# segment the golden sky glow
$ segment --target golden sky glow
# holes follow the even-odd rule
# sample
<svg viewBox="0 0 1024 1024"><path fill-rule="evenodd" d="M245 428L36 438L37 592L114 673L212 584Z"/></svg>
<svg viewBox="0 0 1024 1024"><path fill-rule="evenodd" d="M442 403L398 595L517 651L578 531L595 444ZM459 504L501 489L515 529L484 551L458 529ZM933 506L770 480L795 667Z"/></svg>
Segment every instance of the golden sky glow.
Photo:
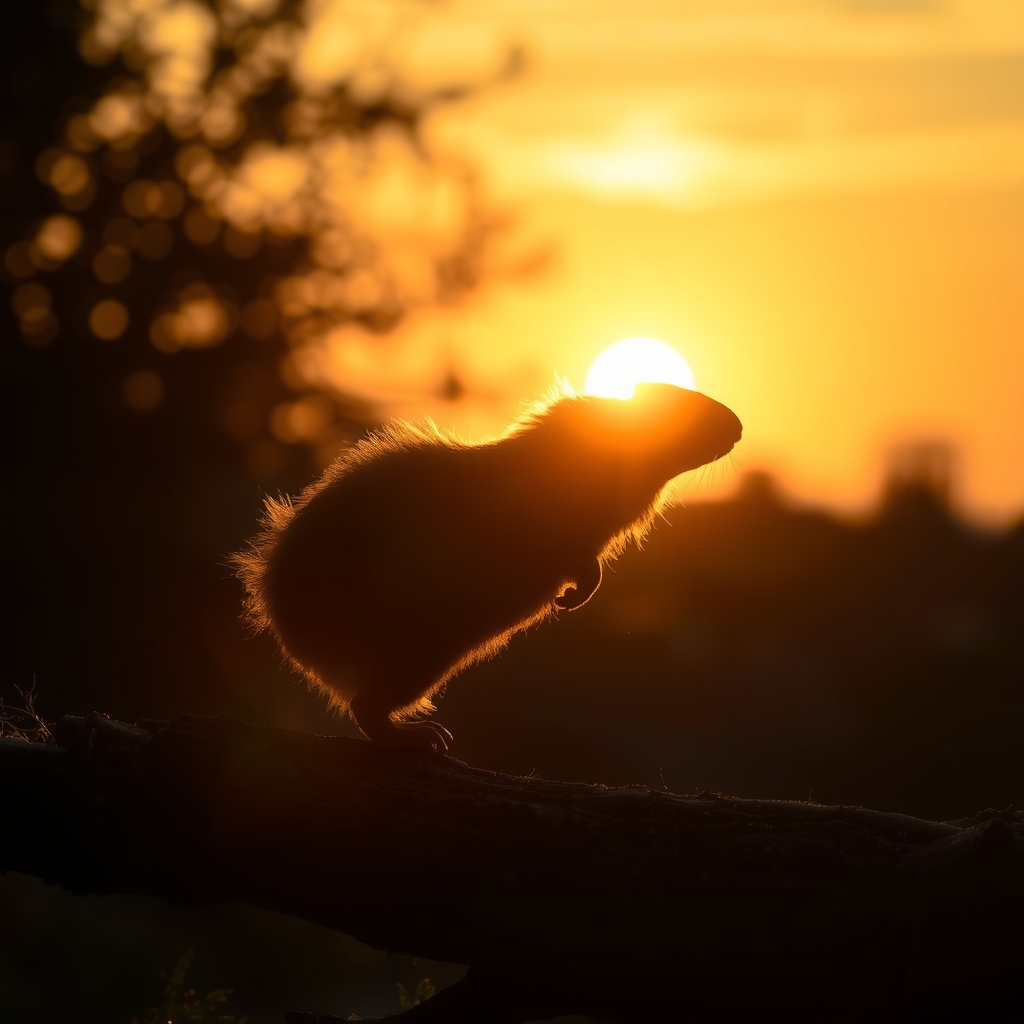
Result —
<svg viewBox="0 0 1024 1024"><path fill-rule="evenodd" d="M158 123L180 141L172 181L131 180L90 264L98 282L128 283L135 259L156 260L169 251L175 217L193 245L221 244L231 257L248 258L273 236L310 238L310 260L276 282L273 292L240 308L203 285L190 285L149 319L149 340L164 355L220 344L239 322L252 338L285 332L290 350L280 369L297 393L323 387L370 399L397 416L433 415L442 425L476 438L493 435L561 373L580 389L595 356L622 337L656 336L684 355L704 392L732 406L746 425L738 461L780 473L784 486L803 499L865 509L876 497L887 450L906 439L947 439L963 453L958 493L973 514L1002 522L1024 510L1024 37L1021 0L450 0L307 0L300 22L249 24L250 13L273 14L278 0L89 0L92 20L80 43L84 59L101 66L120 56L146 87L117 86L67 123L63 144L41 153L35 169L64 209L3 255L9 271L20 280L59 265L86 243L75 214L88 208L98 189L86 157L102 148L125 154ZM407 96L459 80L501 79L512 47L527 53L527 73L432 114L425 128L432 169L402 132L345 133L330 102L330 88L341 81L361 100ZM512 213L513 228L487 258L491 285L461 304L431 305L445 287L440 267L481 227L472 167L493 207ZM244 102L284 75L295 93L280 113L284 141L256 140L232 156L231 143L246 137ZM44 347L58 335L50 291L29 281L17 291L16 312L27 343ZM327 413L314 394L277 409L269 428L282 444L312 439ZM92 334L112 343L141 320L110 298L89 313ZM351 319L390 297L413 313L392 336L369 332ZM128 404L155 409L163 397L139 377ZM218 33L236 40L235 63L216 65ZM547 247L556 255L542 274L520 274ZM368 243L354 261L353 237Z"/></svg>
<svg viewBox="0 0 1024 1024"><path fill-rule="evenodd" d="M386 352L365 352L367 381L406 415L427 411L458 429L485 434L559 371L580 386L595 355L618 338L642 333L662 338L686 354L703 391L734 406L747 427L738 456L746 466L776 470L796 496L858 510L874 502L890 446L914 438L949 439L962 453L959 496L974 514L1002 521L1024 509L1024 51L1024 16L1017 0L781 0L777 3L584 0L538 3L491 0L448 7L479 54L495 53L496 41L522 41L532 59L524 78L435 120L435 142L475 153L497 195L520 207L522 238L555 242L560 256L546 279L497 289L457 312L424 312ZM428 351L457 365L469 388L468 400L452 406L415 394L416 365Z"/></svg>

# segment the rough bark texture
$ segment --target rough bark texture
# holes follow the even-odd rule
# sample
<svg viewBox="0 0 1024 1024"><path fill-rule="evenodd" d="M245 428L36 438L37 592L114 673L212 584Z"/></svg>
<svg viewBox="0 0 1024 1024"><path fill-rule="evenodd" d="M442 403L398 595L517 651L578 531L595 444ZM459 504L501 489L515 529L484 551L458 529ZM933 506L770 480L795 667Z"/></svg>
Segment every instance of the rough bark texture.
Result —
<svg viewBox="0 0 1024 1024"><path fill-rule="evenodd" d="M503 1024L580 1012L613 1022L1017 1020L1024 997L1024 814L985 812L965 822L937 823L861 809L605 788L497 775L442 757L404 757L368 742L257 727L225 716L129 726L93 715L58 722L56 747L0 739L0 869L26 872L81 893L149 894L183 905L240 900L340 929L376 947L470 965L467 979L401 1016L402 1021Z"/></svg>

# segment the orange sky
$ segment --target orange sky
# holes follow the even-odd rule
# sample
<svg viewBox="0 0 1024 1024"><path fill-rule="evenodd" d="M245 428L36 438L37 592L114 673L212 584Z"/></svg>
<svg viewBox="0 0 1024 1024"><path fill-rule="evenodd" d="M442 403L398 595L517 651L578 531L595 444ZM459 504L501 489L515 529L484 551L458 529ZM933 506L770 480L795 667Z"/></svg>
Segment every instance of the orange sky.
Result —
<svg viewBox="0 0 1024 1024"><path fill-rule="evenodd" d="M673 2L650 0L476 0L451 4L414 43L422 72L495 66L502 43L521 41L532 58L526 76L438 119L431 135L438 146L474 153L494 195L519 211L519 239L554 243L558 257L549 273L526 283L497 285L460 310L418 316L394 344L373 348L348 335L338 347L339 371L407 416L428 411L455 428L483 437L543 388L557 370L581 387L589 362L603 347L626 335L649 334L677 345L692 365L699 388L734 406L747 426L739 461L779 472L792 494L853 509L868 507L878 493L885 453L895 441L947 437L962 451L961 502L976 516L1003 522L1024 508L1024 15L1019 0L813 0ZM423 396L423 373L438 358L456 367L471 387L468 401L453 406Z"/></svg>
<svg viewBox="0 0 1024 1024"><path fill-rule="evenodd" d="M798 498L861 511L877 500L888 450L903 441L948 440L962 453L956 497L976 518L1004 523L1024 511L1024 11L1021 0L448 0L307 0L303 26L268 33L250 60L282 60L307 96L340 81L370 97L394 87L393 69L407 88L493 75L516 44L528 54L526 74L438 112L426 127L431 151L476 163L491 203L516 214L486 287L461 306L415 312L394 336L364 335L352 324L310 336L292 351L291 369L304 383L367 396L396 416L431 416L476 439L495 434L560 373L579 389L597 353L624 336L651 335L678 347L693 368L698 388L733 406L747 428L736 462L776 472ZM182 153L188 188L217 215L247 230L307 231L323 249L333 225L371 237L411 303L428 296L435 285L431 252L459 246L468 208L449 160L429 174L403 140L385 131L374 137L372 174L340 129L313 143L253 144L235 167L220 166L202 145ZM218 21L276 11L279 0L223 0L217 14L192 0L90 0L96 19L81 41L85 59L106 63L133 36L146 52L149 97L174 129L223 148L244 126L212 71ZM113 138L149 116L134 94L102 98L86 120L97 138ZM555 254L546 272L514 280L507 271L547 246ZM316 272L284 284L321 292L362 283ZM458 402L438 398L451 371L467 389ZM317 182L316 219L303 221L312 182ZM728 472L717 474L719 490L736 482Z"/></svg>

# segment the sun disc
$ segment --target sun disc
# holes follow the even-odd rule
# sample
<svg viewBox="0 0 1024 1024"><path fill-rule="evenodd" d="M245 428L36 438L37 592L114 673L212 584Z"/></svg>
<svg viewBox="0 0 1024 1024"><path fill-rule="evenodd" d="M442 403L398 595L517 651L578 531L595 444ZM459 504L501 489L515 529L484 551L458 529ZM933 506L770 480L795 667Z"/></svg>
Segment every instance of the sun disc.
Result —
<svg viewBox="0 0 1024 1024"><path fill-rule="evenodd" d="M603 351L594 361L587 376L584 391L587 395L625 399L632 398L637 383L665 383L695 391L695 380L689 365L679 352L664 342L649 337L631 337L618 342Z"/></svg>

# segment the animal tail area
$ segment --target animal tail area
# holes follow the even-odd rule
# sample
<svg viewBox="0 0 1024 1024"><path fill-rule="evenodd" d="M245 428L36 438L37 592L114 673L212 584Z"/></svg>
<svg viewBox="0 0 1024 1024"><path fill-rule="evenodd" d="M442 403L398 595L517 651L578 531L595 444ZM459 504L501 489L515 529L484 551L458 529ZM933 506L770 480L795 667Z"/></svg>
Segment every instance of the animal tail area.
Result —
<svg viewBox="0 0 1024 1024"><path fill-rule="evenodd" d="M273 624L267 597L266 576L270 559L278 544L280 536L295 514L295 510L289 498L266 496L264 504L264 512L260 522L260 532L250 540L246 548L229 556L229 563L244 586L243 619L253 634L272 628Z"/></svg>

